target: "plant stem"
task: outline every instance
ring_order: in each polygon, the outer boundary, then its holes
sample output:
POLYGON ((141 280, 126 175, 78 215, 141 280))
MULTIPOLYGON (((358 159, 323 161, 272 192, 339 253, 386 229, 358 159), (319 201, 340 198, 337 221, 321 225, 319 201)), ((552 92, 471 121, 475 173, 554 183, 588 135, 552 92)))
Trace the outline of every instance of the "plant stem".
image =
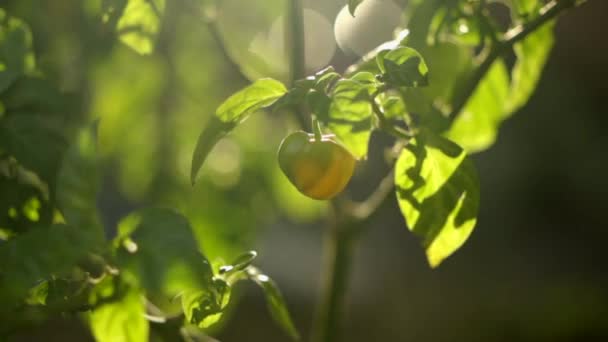
MULTIPOLYGON (((305 77, 306 70, 305 53, 304 30, 303 13, 302 0, 288 0, 288 11, 285 24, 287 34, 285 38, 286 43, 285 46, 289 47, 290 85, 294 86, 295 81, 305 77)), ((301 105, 293 111, 302 129, 309 131, 312 127, 301 105)))
POLYGON ((496 42, 488 53, 484 55, 479 65, 474 73, 454 101, 453 107, 449 117, 453 120, 462 110, 470 98, 473 94, 479 83, 487 73, 496 59, 508 51, 516 43, 520 41, 546 23, 555 18, 563 11, 579 5, 583 1, 571 0, 553 0, 540 9, 540 15, 526 24, 520 25, 510 30, 504 35, 503 39, 496 42))
POLYGON ((286 25, 288 33, 286 40, 288 43, 290 54, 290 83, 293 84, 297 80, 305 77, 305 53, 304 30, 303 13, 302 0, 288 0, 288 14, 286 17, 286 25))
POLYGON ((323 276, 322 291, 319 302, 314 323, 312 341, 323 342, 334 342, 339 340, 340 327, 347 291, 349 277, 352 264, 352 252, 355 241, 355 235, 350 233, 355 231, 350 227, 348 222, 341 222, 343 217, 340 209, 334 206, 334 218, 327 232, 325 244, 323 276))

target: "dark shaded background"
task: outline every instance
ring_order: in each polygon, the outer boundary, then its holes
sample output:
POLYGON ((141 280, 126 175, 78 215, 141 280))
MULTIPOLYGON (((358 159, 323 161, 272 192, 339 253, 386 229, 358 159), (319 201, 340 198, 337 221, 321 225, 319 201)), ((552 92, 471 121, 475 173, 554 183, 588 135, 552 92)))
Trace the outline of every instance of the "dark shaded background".
MULTIPOLYGON (((537 90, 527 106, 503 124, 497 143, 490 150, 474 156, 481 178, 481 211, 477 227, 466 245, 434 271, 429 268, 416 238, 408 233, 395 202, 390 201, 376 214, 356 251, 344 327, 344 341, 608 341, 608 270, 606 254, 608 196, 608 120, 605 108, 608 76, 607 1, 593 0, 561 18, 556 29, 556 45, 537 90)), ((299 329, 307 336, 318 292, 322 249, 323 221, 295 224, 286 216, 269 209, 256 207, 242 191, 268 185, 266 177, 257 180, 243 179, 228 187, 216 185, 200 202, 201 209, 183 204, 182 210, 200 212, 207 219, 217 208, 204 200, 224 196, 222 201, 239 208, 236 213, 222 212, 200 224, 215 223, 220 239, 235 242, 236 248, 252 247, 260 252, 258 264, 280 284, 299 329), (232 228, 236 216, 249 221, 252 211, 264 214, 267 209, 270 217, 253 221, 257 228, 241 232, 232 228)), ((90 112, 95 112, 95 94, 100 86, 90 79, 114 43, 112 36, 85 25, 69 7, 75 2, 65 1, 37 6, 4 0, 0 4, 14 10, 32 25, 40 53, 52 51, 62 38, 86 56, 63 55, 48 57, 49 64, 71 57, 80 64, 55 69, 60 80, 85 84, 91 98, 90 112), (75 75, 64 74, 75 67, 75 75)), ((150 199, 151 194, 165 198, 171 186, 184 187, 186 176, 158 161, 150 165, 157 178, 150 187, 133 196, 123 189, 120 172, 123 159, 112 155, 100 204, 109 227, 131 209, 150 203, 168 202, 150 199), (182 177, 172 181, 167 175, 174 173, 182 177)), ((286 337, 275 327, 266 311, 262 295, 254 286, 238 285, 240 301, 235 301, 222 330, 214 334, 222 341, 287 341, 286 337)), ((189 93, 212 92, 205 98, 190 101, 211 108, 243 83, 214 50, 214 44, 204 27, 185 31, 203 36, 193 49, 207 49, 184 56, 185 63, 206 55, 212 62, 203 62, 185 83, 189 93), (206 77, 214 79, 213 85, 200 88, 206 77), (223 76, 206 74, 210 67, 223 76)), ((20 340, 43 341, 90 340, 77 321, 66 317, 19 336, 20 340)), ((270 162, 274 144, 282 137, 281 124, 273 123, 267 148, 243 147, 241 153, 270 162)), ((199 126, 188 133, 176 130, 163 139, 176 139, 187 155, 192 149, 199 126)), ((382 165, 367 167, 364 175, 377 179, 383 175, 382 165)), ((163 122, 172 122, 171 113, 153 110, 163 122)), ((221 255, 222 248, 203 244, 208 254, 221 255)), ((355 193, 364 188, 368 178, 355 179, 355 193)), ((327 18, 333 18, 340 5, 327 5, 327 18)), ((244 174, 251 178, 253 168, 244 156, 244 174)), ((371 146, 381 146, 383 137, 375 134, 371 146)), ((181 164, 180 153, 163 162, 181 164)), ((164 74, 155 81, 162 87, 170 75, 164 74)), ((171 195, 190 197, 195 195, 177 190, 171 195)), ((120 59, 136 59, 119 49, 120 59)), ((255 121, 242 130, 265 124, 255 121)), ((202 227, 201 234, 215 231, 202 227)), ((333 58, 339 63, 348 58, 333 58)))

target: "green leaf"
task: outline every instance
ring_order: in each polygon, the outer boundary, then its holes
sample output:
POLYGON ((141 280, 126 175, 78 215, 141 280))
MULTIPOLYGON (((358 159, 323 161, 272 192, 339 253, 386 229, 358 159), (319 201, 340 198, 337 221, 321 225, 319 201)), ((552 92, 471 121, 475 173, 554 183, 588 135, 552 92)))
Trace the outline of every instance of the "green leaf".
POLYGON ((87 127, 80 131, 72 145, 67 151, 60 168, 57 179, 57 203, 67 223, 80 229, 89 229, 96 235, 99 242, 105 241, 104 232, 98 216, 96 204, 96 199, 100 185, 99 164, 94 127, 87 127))
POLYGON ((479 183, 474 166, 462 148, 447 139, 422 131, 402 152, 395 166, 395 182, 399 206, 410 231, 422 238, 422 243, 431 267, 436 267, 446 258, 463 245, 476 225, 479 203, 479 183))
POLYGON ((45 79, 38 77, 30 77, 26 76, 20 78, 13 83, 5 92, 1 94, 0 99, 8 113, 14 112, 47 113, 57 114, 65 116, 66 108, 66 95, 62 94, 52 83, 45 79))
MULTIPOLYGON (((95 242, 90 232, 64 225, 55 225, 48 227, 36 227, 26 233, 19 235, 0 245, 0 274, 4 275, 0 279, 0 303, 10 302, 24 297, 32 287, 41 281, 49 279, 53 275, 60 275, 68 271, 84 258, 95 242)), ((10 306, 3 306, 0 310, 10 309, 10 306)))
POLYGON ((207 328, 219 321, 222 315, 223 311, 229 303, 231 291, 230 285, 223 280, 218 278, 214 278, 213 285, 209 289, 201 290, 187 291, 181 295, 182 308, 187 322, 195 325, 201 328, 207 328))
POLYGON ((218 141, 251 114, 274 103, 288 91, 281 82, 267 78, 258 80, 247 87, 237 92, 224 101, 217 110, 214 116, 210 121, 200 135, 193 156, 191 171, 191 182, 194 184, 198 172, 202 166, 207 156, 218 141))
POLYGON ((142 295, 137 291, 131 288, 123 297, 118 300, 107 303, 95 308, 88 316, 90 325, 93 335, 98 342, 143 342, 148 341, 149 329, 149 325, 145 317, 145 308, 142 295))
POLYGON ((422 56, 414 49, 407 47, 400 47, 386 52, 379 53, 377 57, 377 64, 382 73, 382 79, 386 82, 392 85, 397 86, 415 87, 428 85, 428 68, 422 56))
POLYGON ((235 93, 222 103, 216 112, 216 116, 223 122, 237 124, 243 121, 252 113, 266 107, 271 105, 288 91, 281 82, 268 78, 264 78, 256 81, 252 84, 241 90, 235 93))
POLYGON ((407 114, 405 104, 400 96, 390 95, 392 96, 387 96, 381 100, 381 107, 383 108, 384 116, 389 119, 403 119, 407 114))
POLYGON ((512 71, 512 79, 510 92, 506 112, 507 114, 515 112, 526 104, 535 90, 551 51, 554 44, 553 30, 555 25, 555 21, 551 21, 530 34, 523 40, 513 45, 517 60, 512 71))
POLYGON ((345 146, 356 158, 363 158, 367 155, 369 138, 370 138, 372 126, 372 109, 367 86, 359 82, 347 79, 342 79, 336 83, 331 96, 331 101, 329 105, 327 117, 320 116, 320 118, 345 146))
POLYGON ((132 214, 121 221, 118 227, 118 235, 114 242, 117 252, 117 261, 124 274, 135 283, 146 289, 148 296, 152 300, 159 300, 154 304, 171 306, 169 302, 177 295, 185 291, 210 289, 213 283, 213 275, 211 267, 205 256, 201 253, 188 221, 182 216, 170 210, 149 208, 132 214))
POLYGON ((55 180, 57 171, 61 157, 67 146, 67 143, 58 124, 48 117, 32 114, 21 113, 13 115, 9 115, 0 120, 0 146, 8 153, 16 158, 24 167, 35 172, 45 181, 49 183, 55 180))
POLYGON ((162 18, 165 6, 165 0, 129 0, 118 22, 116 27, 120 40, 125 44, 140 54, 145 55, 152 53, 156 38, 160 30, 162 18))
POLYGON ((516 22, 520 22, 522 20, 526 21, 532 19, 538 15, 538 10, 543 6, 543 2, 539 0, 510 0, 511 4, 511 7, 514 19, 516 22))
POLYGON ((445 135, 449 139, 455 142, 464 148, 469 153, 474 153, 487 149, 495 142, 499 126, 502 121, 505 117, 505 109, 509 94, 509 79, 507 71, 503 61, 499 58, 490 68, 485 77, 481 80, 472 96, 470 97, 462 111, 458 115, 445 135))
POLYGON ((356 9, 364 0, 348 0, 348 9, 350 13, 354 18, 356 9))
POLYGON ((285 301, 276 283, 266 275, 262 274, 259 270, 253 267, 247 269, 249 278, 262 288, 265 295, 269 311, 270 311, 271 315, 277 324, 294 340, 299 340, 300 336, 291 318, 285 301))
POLYGON ((35 60, 32 45, 32 35, 29 27, 22 20, 7 16, 6 12, 0 8, 0 93, 4 92, 8 87, 20 77, 35 70, 35 60))

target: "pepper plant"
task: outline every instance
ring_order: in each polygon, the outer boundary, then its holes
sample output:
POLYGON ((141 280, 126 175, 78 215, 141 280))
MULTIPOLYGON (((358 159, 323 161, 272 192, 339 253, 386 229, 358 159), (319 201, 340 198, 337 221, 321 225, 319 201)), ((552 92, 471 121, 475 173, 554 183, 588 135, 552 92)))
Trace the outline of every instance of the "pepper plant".
MULTIPOLYGON (((285 83, 271 78, 260 78, 228 97, 207 121, 194 148, 190 176, 192 184, 217 143, 251 115, 267 110, 278 120, 295 118, 300 128, 284 132, 285 139, 277 149, 276 161, 286 178, 300 193, 320 201, 331 201, 332 219, 327 231, 331 244, 324 272, 324 286, 312 335, 315 341, 338 341, 353 247, 371 216, 387 200, 397 200, 406 228, 419 237, 430 267, 437 267, 465 243, 476 225, 480 202, 479 181, 470 155, 488 149, 496 140, 501 123, 525 105, 535 89, 553 45, 553 30, 557 16, 584 2, 579 0, 426 0, 410 1, 403 12, 406 25, 393 40, 382 44, 349 67, 338 71, 332 65, 306 76, 302 0, 289 0, 286 15, 289 28, 290 81, 285 83), (362 202, 352 200, 344 189, 368 155, 373 131, 393 139, 386 159, 392 170, 362 202)), ((259 285, 266 296, 271 316, 292 340, 300 337, 276 283, 251 263, 258 253, 244 250, 232 263, 208 260, 198 243, 187 215, 174 208, 145 207, 130 213, 113 228, 104 224, 96 204, 105 165, 98 148, 100 121, 89 122, 69 116, 81 110, 83 96, 70 96, 48 79, 37 62, 33 32, 25 22, 0 8, 0 254, 0 339, 59 315, 80 316, 98 341, 148 341, 152 325, 163 325, 185 340, 205 340, 210 328, 223 318, 235 284, 247 280, 259 285)), ((229 52, 214 19, 220 1, 104 0, 91 7, 100 23, 112 31, 112 35, 141 55, 159 54, 171 62, 167 42, 172 41, 173 13, 185 11, 201 19, 236 72, 244 70, 229 52)), ((350 0, 345 5, 354 17, 363 0, 350 0)), ((164 91, 171 92, 170 81, 164 91)))

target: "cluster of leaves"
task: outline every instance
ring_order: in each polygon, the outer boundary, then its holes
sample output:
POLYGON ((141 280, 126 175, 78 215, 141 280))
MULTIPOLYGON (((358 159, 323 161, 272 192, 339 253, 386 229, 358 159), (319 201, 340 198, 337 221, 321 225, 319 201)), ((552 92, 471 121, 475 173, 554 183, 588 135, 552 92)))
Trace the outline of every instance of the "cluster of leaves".
MULTIPOLYGON (((147 341, 150 333, 150 321, 157 322, 184 320, 183 335, 199 334, 220 319, 228 304, 233 286, 241 280, 250 280, 261 287, 267 299, 270 313, 291 338, 297 339, 298 335, 281 294, 274 282, 251 264, 256 254, 252 252, 246 253, 231 264, 214 269, 201 250, 188 220, 173 210, 150 208, 137 211, 126 217, 118 224, 116 237, 108 237, 107 231, 115 231, 102 225, 97 208, 97 201, 103 164, 97 150, 96 123, 79 128, 74 117, 78 112, 79 105, 72 96, 63 93, 37 69, 34 54, 32 33, 24 22, 0 10, 0 189, 0 337, 61 314, 78 314, 87 322, 94 337, 100 341, 147 341)), ((120 29, 140 20, 151 25, 143 27, 155 31, 158 27, 145 20, 152 1, 128 1, 116 25, 120 29)), ((142 53, 148 52, 146 43, 119 32, 122 41, 142 53)))
MULTIPOLYGON (((109 238, 98 216, 96 205, 101 163, 96 150, 95 128, 78 129, 73 116, 80 104, 46 80, 37 68, 30 29, 22 21, 0 11, 0 217, 0 335, 61 313, 83 313, 95 337, 101 341, 145 341, 150 331, 150 323, 184 318, 185 324, 204 329, 218 320, 227 307, 233 285, 244 278, 254 281, 265 291, 273 318, 294 338, 298 337, 276 284, 250 264, 255 254, 247 253, 231 264, 214 269, 199 248, 187 218, 169 209, 143 209, 120 221, 117 236, 109 238)), ((464 243, 475 226, 479 203, 479 183, 469 155, 489 148, 495 140, 500 124, 530 99, 552 46, 552 20, 529 31, 523 29, 540 18, 556 1, 518 0, 505 1, 510 11, 508 24, 503 26, 488 6, 505 6, 491 1, 413 1, 408 9, 409 33, 381 46, 342 74, 329 67, 288 87, 273 79, 261 79, 225 100, 201 134, 193 157, 191 177, 192 181, 215 144, 251 114, 262 109, 284 110, 305 107, 359 159, 366 159, 371 132, 377 129, 392 135, 405 145, 395 165, 396 196, 409 229, 421 237, 431 266, 437 266, 464 243), (526 36, 510 44, 518 32, 526 32, 526 36)), ((140 54, 152 54, 168 2, 161 0, 103 0, 102 20, 115 29, 119 40, 140 54)), ((348 1, 354 15, 359 1, 348 1)))
MULTIPOLYGON (((376 129, 384 131, 407 143, 395 164, 395 182, 397 199, 408 228, 421 238, 430 266, 435 267, 465 243, 476 223, 479 204, 479 181, 469 155, 487 149, 494 143, 500 124, 528 101, 536 86, 553 43, 552 30, 554 21, 548 20, 515 41, 514 37, 539 18, 543 2, 530 0, 507 2, 511 11, 508 25, 501 25, 495 9, 506 8, 503 4, 467 0, 448 2, 436 0, 414 2, 409 19, 409 29, 400 33, 398 39, 383 44, 341 75, 329 67, 308 78, 295 81, 291 90, 273 79, 261 79, 230 97, 217 109, 215 116, 202 132, 194 152, 191 177, 193 182, 199 169, 216 142, 251 114, 263 108, 275 110, 305 108, 358 159, 366 159, 371 132, 376 129), (506 62, 507 58, 516 60, 509 69, 506 62)), ((348 1, 349 9, 354 16, 361 1, 348 1)), ((554 1, 546 6, 556 6, 554 1)))

